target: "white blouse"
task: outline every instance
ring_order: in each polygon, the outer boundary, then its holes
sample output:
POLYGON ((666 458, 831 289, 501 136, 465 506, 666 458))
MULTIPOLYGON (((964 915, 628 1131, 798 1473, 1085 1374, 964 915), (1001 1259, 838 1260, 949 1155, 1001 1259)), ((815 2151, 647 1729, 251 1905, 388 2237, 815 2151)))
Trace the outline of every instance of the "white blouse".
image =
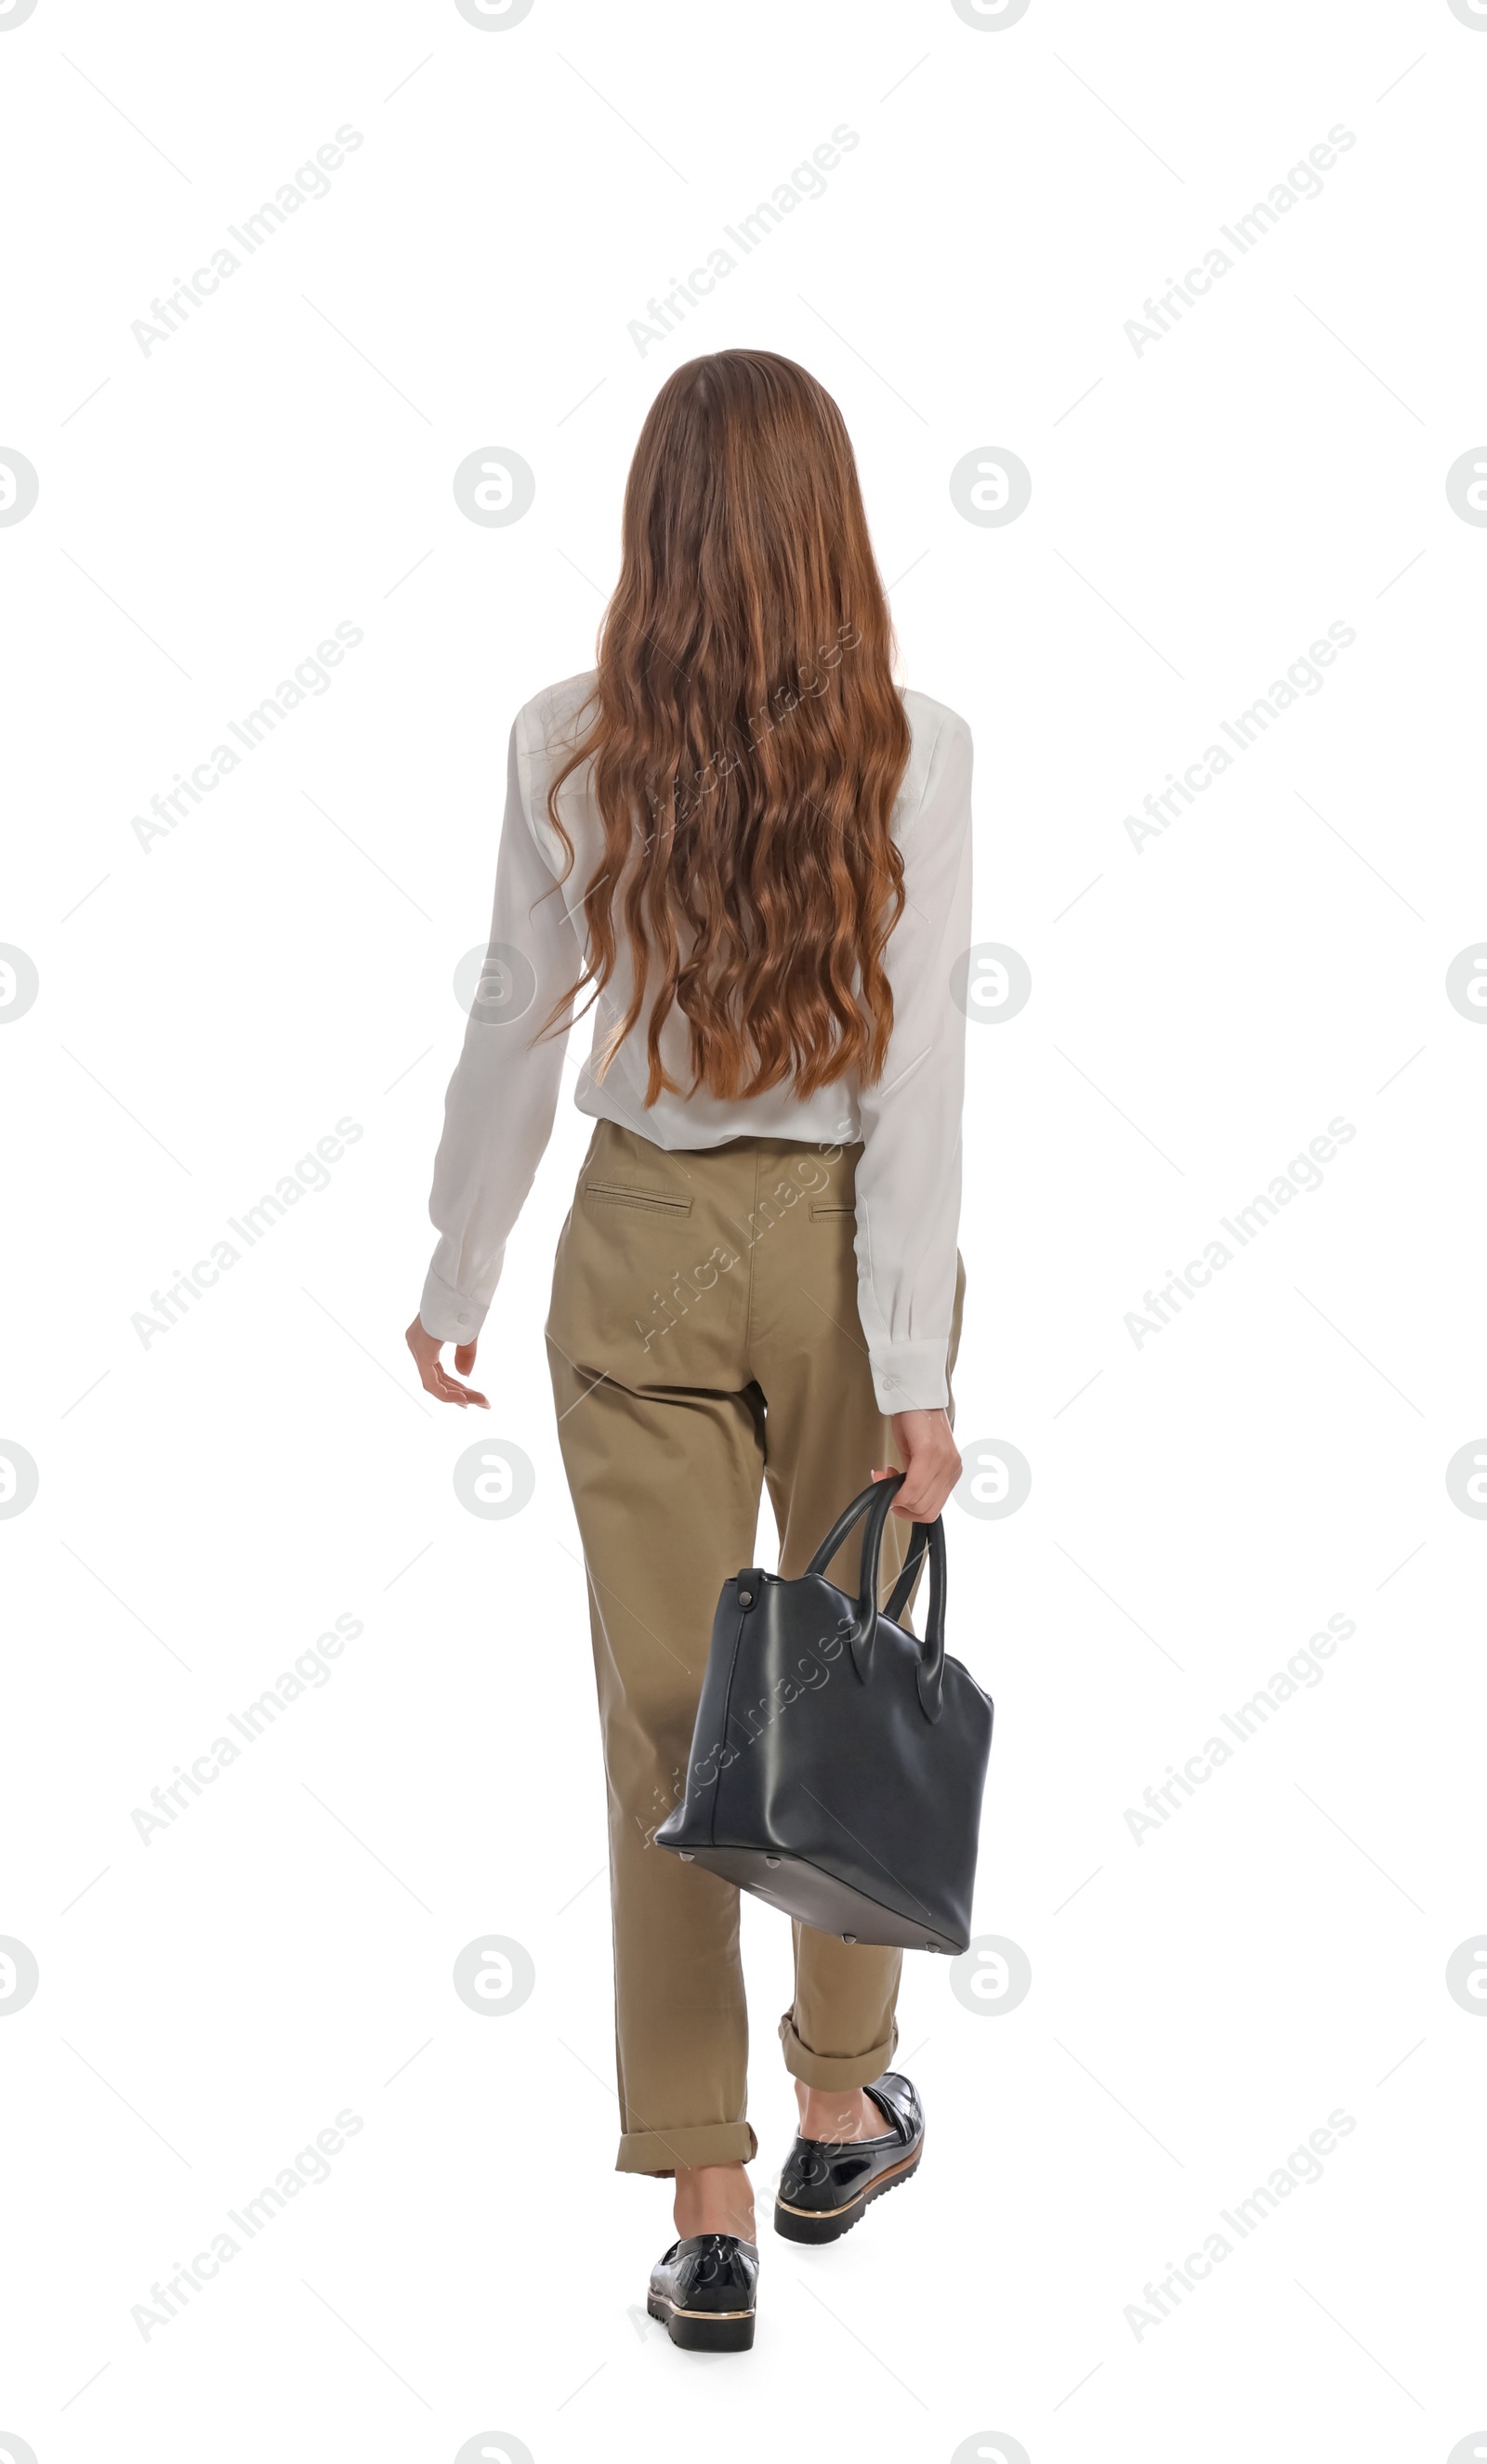
MULTIPOLYGON (((880 1411, 943 1407, 957 1265, 965 1021, 951 977, 970 943, 972 746, 965 721, 926 695, 902 693, 913 743, 891 825, 903 858, 906 905, 883 954, 896 1017, 881 1080, 863 1089, 854 1072, 801 1101, 788 1084, 735 1102, 664 1091, 648 1110, 644 1016, 598 1080, 593 1060, 628 1005, 632 979, 622 932, 616 974, 594 1005, 593 1044, 574 1091, 578 1110, 634 1131, 664 1151, 705 1149, 748 1134, 829 1146, 862 1142, 854 1175, 859 1312, 880 1411)), ((506 1243, 552 1131, 567 1035, 530 1045, 529 1040, 583 962, 582 898, 604 841, 586 765, 570 774, 558 802, 575 849, 568 880, 554 891, 565 855, 545 810, 548 788, 566 752, 592 720, 592 671, 549 688, 521 709, 512 730, 489 954, 447 1100, 429 1211, 439 1234, 419 1310, 428 1332, 455 1344, 476 1340, 499 1276, 506 1243)), ((692 1079, 686 1023, 674 1006, 661 1030, 660 1054, 682 1089, 692 1079)))

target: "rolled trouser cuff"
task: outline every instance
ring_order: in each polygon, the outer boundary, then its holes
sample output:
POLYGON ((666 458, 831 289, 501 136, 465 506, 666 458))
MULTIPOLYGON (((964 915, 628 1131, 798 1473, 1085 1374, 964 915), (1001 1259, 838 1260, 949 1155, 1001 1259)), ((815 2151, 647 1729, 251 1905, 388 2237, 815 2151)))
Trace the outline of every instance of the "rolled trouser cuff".
POLYGON ((679 2127, 669 2131, 626 2132, 621 2139, 616 2163, 616 2170, 668 2177, 679 2167, 751 2162, 758 2153, 755 2132, 745 2122, 679 2127))
POLYGON ((782 2015, 779 2030, 788 2072, 810 2088, 859 2089, 877 2079, 889 2067, 899 2043, 897 2021, 892 2024, 888 2038, 863 2054, 848 2056, 819 2055, 805 2044, 796 2032, 790 2011, 782 2015))

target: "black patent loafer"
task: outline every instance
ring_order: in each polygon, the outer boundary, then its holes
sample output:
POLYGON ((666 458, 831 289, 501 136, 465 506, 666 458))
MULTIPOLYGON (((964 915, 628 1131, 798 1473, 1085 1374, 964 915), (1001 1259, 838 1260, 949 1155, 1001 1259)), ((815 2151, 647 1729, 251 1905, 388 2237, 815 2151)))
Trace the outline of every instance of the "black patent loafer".
POLYGON ((818 2244, 834 2240, 851 2229, 874 2199, 913 2176, 921 2158, 925 2121, 914 2084, 903 2075, 888 2071, 865 2089, 890 2124, 885 2134, 853 2142, 811 2141, 798 2136, 780 2181, 775 2207, 775 2229, 783 2237, 798 2243, 818 2244))
POLYGON ((674 2344, 693 2351, 732 2352, 750 2350, 754 2340, 758 2265, 757 2245, 727 2234, 704 2234, 679 2239, 652 2270, 647 2307, 650 2316, 665 2324, 674 2344))

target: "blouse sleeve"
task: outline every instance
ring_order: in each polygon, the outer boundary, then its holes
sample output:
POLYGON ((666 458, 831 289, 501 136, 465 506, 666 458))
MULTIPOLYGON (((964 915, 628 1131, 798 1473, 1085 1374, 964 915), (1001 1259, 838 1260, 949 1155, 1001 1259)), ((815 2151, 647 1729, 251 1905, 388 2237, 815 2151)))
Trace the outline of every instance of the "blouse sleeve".
POLYGON ((439 1234, 418 1311, 426 1331, 443 1341, 475 1342, 500 1274, 505 1246, 552 1131, 572 1009, 543 1042, 530 1041, 559 997, 580 973, 583 953, 565 895, 539 848, 522 786, 522 718, 518 715, 509 744, 506 803, 499 848, 492 924, 480 996, 472 1007, 460 1058, 447 1091, 443 1132, 435 1161, 429 1213, 439 1234))
POLYGON ((952 991, 951 969, 969 945, 971 931, 971 736, 963 719, 947 716, 935 742, 921 812, 903 847, 906 905, 886 947, 884 962, 894 995, 895 1022, 881 1080, 858 1095, 863 1150, 855 1173, 858 1304, 878 1407, 885 1413, 944 1406, 948 1401, 947 1358, 957 1279, 957 1239, 961 1195, 965 1016, 952 991))

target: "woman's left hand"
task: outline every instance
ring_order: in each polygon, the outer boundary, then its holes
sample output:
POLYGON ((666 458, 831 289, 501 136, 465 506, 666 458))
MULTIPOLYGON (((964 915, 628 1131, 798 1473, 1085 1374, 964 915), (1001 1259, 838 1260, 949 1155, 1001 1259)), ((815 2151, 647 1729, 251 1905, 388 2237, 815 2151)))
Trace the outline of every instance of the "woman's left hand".
MULTIPOLYGON (((442 1342, 426 1330, 417 1315, 406 1331, 406 1340, 415 1361, 423 1387, 438 1399, 466 1408, 472 1403, 490 1409, 486 1395, 463 1384, 446 1371, 441 1362, 442 1342)), ((457 1346, 454 1354, 455 1370, 467 1377, 475 1365, 477 1345, 473 1342, 457 1346)))

